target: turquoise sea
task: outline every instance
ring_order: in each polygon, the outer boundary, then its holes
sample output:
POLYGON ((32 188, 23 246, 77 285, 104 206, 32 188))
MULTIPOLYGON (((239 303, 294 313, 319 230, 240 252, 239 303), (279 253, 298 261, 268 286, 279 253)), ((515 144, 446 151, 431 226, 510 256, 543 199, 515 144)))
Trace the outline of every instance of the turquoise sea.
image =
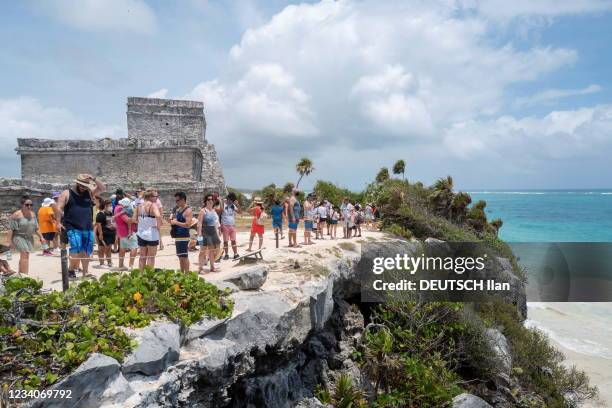
POLYGON ((504 223, 500 231, 500 237, 509 242, 612 242, 612 190, 515 190, 511 191, 477 190, 470 192, 473 202, 483 199, 487 202, 486 212, 489 220, 500 217, 504 223))
MULTIPOLYGON (((612 190, 522 190, 506 191, 481 190, 470 192, 473 202, 481 199, 487 202, 486 212, 489 220, 499 217, 504 221, 499 236, 508 242, 612 242, 612 190)), ((593 384, 598 386, 600 391, 600 401, 585 405, 591 407, 612 407, 612 303, 540 303, 530 302, 528 306, 528 318, 526 325, 540 329, 546 333, 566 356, 568 362, 587 372, 593 384)))

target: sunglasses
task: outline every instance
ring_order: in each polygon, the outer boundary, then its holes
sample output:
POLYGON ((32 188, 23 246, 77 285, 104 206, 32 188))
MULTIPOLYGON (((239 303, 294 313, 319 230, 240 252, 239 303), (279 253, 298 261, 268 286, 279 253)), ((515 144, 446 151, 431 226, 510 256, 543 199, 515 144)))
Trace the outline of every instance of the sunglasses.
POLYGON ((33 207, 33 204, 31 203, 27 204, 24 204, 25 207, 33 207))

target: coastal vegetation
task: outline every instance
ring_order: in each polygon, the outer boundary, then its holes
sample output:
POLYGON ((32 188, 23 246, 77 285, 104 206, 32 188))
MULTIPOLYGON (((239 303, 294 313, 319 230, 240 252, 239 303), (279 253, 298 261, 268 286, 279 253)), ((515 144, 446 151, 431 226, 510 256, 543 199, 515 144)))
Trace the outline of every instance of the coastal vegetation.
POLYGON ((92 351, 101 353, 121 361, 135 345, 122 329, 144 327, 154 320, 167 319, 186 327, 206 316, 221 318, 231 315, 233 305, 228 293, 205 281, 193 273, 182 274, 171 270, 155 271, 146 268, 143 272, 136 270, 124 274, 107 273, 97 281, 85 281, 65 292, 42 291, 42 282, 29 278, 10 278, 5 281, 0 299, 0 358, 2 365, 0 380, 4 391, 8 389, 41 389, 54 383, 80 365, 92 351))
MULTIPOLYGON (((362 406, 364 397, 374 407, 436 407, 450 405, 452 398, 464 391, 489 399, 502 378, 509 380, 508 386, 517 406, 550 407, 577 407, 597 395, 597 388, 591 386, 585 373, 564 363, 563 355, 553 347, 545 334, 536 329, 526 327, 516 305, 502 302, 468 303, 433 302, 427 303, 404 302, 380 304, 373 311, 361 341, 361 347, 355 351, 353 358, 373 386, 373 390, 361 390, 348 379, 342 378, 329 390, 319 388, 319 398, 336 406, 362 406), (507 339, 512 362, 511 372, 505 372, 486 330, 498 330, 507 339)), ((469 193, 455 191, 452 177, 439 178, 431 187, 406 181, 403 172, 405 165, 401 160, 392 168, 395 175, 402 175, 401 179, 391 178, 388 169, 383 167, 363 192, 354 193, 325 181, 317 181, 315 190, 321 197, 337 203, 339 198, 347 196, 356 201, 373 203, 380 212, 380 229, 407 239, 425 239, 431 237, 446 241, 482 242, 497 256, 507 258, 512 264, 514 273, 521 281, 526 279, 509 246, 497 236, 504 222, 500 219, 487 220, 485 200, 473 203, 469 193)))

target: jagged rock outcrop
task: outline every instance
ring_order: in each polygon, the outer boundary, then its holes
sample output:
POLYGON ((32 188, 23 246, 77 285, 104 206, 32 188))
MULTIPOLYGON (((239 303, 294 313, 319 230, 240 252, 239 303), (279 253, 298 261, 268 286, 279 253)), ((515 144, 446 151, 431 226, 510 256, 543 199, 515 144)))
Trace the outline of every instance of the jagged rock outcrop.
POLYGON ((120 371, 121 366, 115 359, 99 353, 94 353, 72 373, 72 374, 55 384, 50 390, 64 391, 64 398, 49 398, 36 400, 29 404, 29 408, 38 408, 45 407, 54 408, 100 406, 109 403, 120 403, 128 396, 134 392, 125 378, 120 371), (71 398, 66 397, 68 391, 71 398))
MULTIPOLYGON (((363 331, 364 318, 359 311, 343 300, 361 294, 361 277, 372 272, 372 260, 379 256, 389 257, 399 253, 418 254, 423 243, 385 238, 343 252, 336 258, 331 256, 325 265, 329 273, 297 282, 293 280, 279 281, 273 286, 268 285, 271 276, 259 290, 233 290, 234 312, 232 318, 220 320, 204 319, 188 328, 168 327, 163 337, 158 329, 160 322, 146 329, 139 346, 125 361, 123 365, 114 364, 107 374, 110 379, 98 386, 106 392, 99 406, 149 407, 223 407, 268 406, 273 407, 318 406, 313 394, 316 384, 331 387, 342 373, 347 374, 368 394, 370 385, 351 358, 363 331)), ((50 406, 44 400, 38 406, 50 406)), ((308 268, 303 267, 298 270, 302 273, 308 268)))
POLYGON ((249 268, 245 270, 239 272, 225 279, 224 281, 236 285, 239 289, 244 290, 255 290, 260 288, 265 282, 267 278, 268 274, 267 268, 263 265, 257 265, 249 268))
POLYGON ((177 324, 168 322, 155 322, 140 331, 136 331, 135 336, 138 342, 138 346, 126 358, 122 367, 123 374, 136 373, 140 373, 146 375, 156 375, 163 371, 165 368, 178 359, 180 347, 180 329, 177 324))

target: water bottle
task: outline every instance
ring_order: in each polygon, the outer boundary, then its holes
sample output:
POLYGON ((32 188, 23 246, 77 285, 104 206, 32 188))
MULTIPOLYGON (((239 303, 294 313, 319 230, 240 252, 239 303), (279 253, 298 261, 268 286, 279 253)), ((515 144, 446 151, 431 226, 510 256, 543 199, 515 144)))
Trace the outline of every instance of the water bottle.
POLYGON ((203 236, 198 236, 197 239, 198 245, 203 245, 203 236))
POLYGON ((10 250, 6 253, 6 260, 8 261, 12 260, 12 254, 10 250))

